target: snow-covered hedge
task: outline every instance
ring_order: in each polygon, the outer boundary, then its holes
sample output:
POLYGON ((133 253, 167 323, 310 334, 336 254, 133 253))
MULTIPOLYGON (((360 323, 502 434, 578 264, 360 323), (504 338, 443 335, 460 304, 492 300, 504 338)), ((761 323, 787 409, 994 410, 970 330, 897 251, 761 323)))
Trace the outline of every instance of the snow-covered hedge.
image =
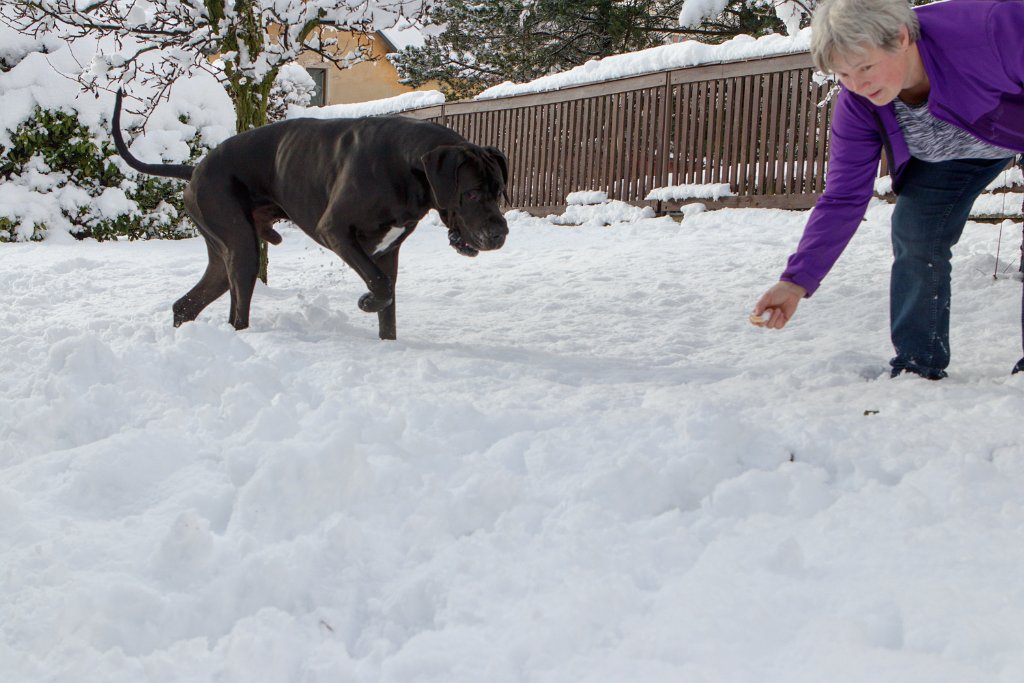
MULTIPOLYGON (((0 241, 19 241, 91 236, 97 239, 171 237, 193 234, 193 226, 181 208, 181 182, 136 174, 117 156, 110 133, 114 92, 85 93, 74 77, 99 49, 99 43, 71 46, 57 35, 37 41, 0 24, 0 241)), ((204 74, 175 83, 170 101, 160 103, 145 121, 135 113, 146 108, 139 101, 157 97, 157 91, 136 86, 129 89, 122 116, 122 130, 136 157, 149 163, 190 163, 235 131, 234 110, 227 95, 212 76, 204 74)))
MULTIPOLYGON (((113 160, 117 155, 111 138, 92 133, 74 113, 37 107, 29 118, 10 132, 6 143, 0 146, 0 241, 40 240, 48 229, 65 232, 80 238, 89 237, 102 240, 124 237, 131 239, 158 237, 167 238, 192 236, 194 231, 181 206, 180 182, 123 172, 113 160)), ((190 143, 195 158, 202 152, 197 138, 190 143)))

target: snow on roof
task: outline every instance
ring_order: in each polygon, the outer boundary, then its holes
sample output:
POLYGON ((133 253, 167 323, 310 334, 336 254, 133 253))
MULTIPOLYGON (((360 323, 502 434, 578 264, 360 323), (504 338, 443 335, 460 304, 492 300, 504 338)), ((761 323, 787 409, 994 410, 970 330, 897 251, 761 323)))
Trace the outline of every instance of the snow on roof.
POLYGON ((398 51, 400 51, 407 47, 422 47, 425 42, 424 35, 420 29, 412 26, 401 27, 401 25, 387 29, 383 29, 378 32, 398 51))
POLYGON ((710 45, 690 40, 591 61, 567 71, 546 76, 527 83, 518 84, 507 82, 489 88, 473 98, 479 100, 556 90, 585 84, 672 69, 774 56, 809 51, 811 30, 807 27, 793 37, 773 34, 756 39, 747 35, 738 36, 720 45, 710 45))
POLYGON ((417 91, 405 93, 392 97, 366 102, 333 105, 320 107, 308 107, 290 106, 287 113, 287 119, 304 117, 330 119, 337 118, 350 118, 394 114, 409 110, 432 106, 444 103, 445 99, 444 95, 437 90, 430 91, 417 91))

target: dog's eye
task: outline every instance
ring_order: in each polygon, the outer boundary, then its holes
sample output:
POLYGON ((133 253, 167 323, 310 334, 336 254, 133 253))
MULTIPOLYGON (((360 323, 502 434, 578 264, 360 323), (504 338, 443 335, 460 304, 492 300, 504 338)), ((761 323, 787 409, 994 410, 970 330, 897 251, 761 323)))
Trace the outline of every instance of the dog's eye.
POLYGON ((481 193, 477 190, 468 190, 464 195, 467 200, 472 201, 479 201, 481 197, 481 193))

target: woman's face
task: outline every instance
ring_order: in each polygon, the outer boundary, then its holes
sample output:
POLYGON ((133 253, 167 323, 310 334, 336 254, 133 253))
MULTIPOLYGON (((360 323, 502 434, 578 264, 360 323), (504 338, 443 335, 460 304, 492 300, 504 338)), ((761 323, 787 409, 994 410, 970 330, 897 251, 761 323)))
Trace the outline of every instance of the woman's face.
POLYGON ((876 105, 881 106, 893 101, 903 90, 912 86, 910 63, 908 56, 910 41, 906 29, 902 31, 900 43, 894 51, 876 47, 866 47, 865 52, 846 55, 835 55, 833 59, 833 69, 843 86, 855 93, 866 98, 876 105))

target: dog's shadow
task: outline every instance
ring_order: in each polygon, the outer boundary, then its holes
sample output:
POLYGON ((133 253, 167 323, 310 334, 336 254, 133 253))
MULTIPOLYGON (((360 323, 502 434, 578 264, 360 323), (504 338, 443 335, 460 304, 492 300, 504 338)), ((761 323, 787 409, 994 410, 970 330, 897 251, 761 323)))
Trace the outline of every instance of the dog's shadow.
MULTIPOLYGON (((336 352, 374 357, 381 363, 396 362, 395 357, 412 355, 440 366, 440 359, 446 359, 453 373, 463 374, 477 365, 484 368, 506 367, 502 374, 532 376, 542 380, 575 387, 637 383, 668 385, 706 385, 728 379, 738 374, 737 368, 672 363, 672 359, 656 364, 630 358, 562 353, 527 347, 477 343, 439 342, 408 335, 393 341, 380 341, 373 329, 332 306, 305 302, 297 308, 283 308, 264 317, 260 322, 265 331, 254 333, 288 337, 291 341, 325 349, 324 354, 336 353, 326 349, 339 344, 347 348, 336 352)), ((438 367, 438 375, 446 374, 445 367, 438 367)))
POLYGON ((262 315, 257 328, 276 336, 286 336, 295 342, 328 348, 339 344, 347 348, 324 353, 354 353, 376 357, 381 362, 393 362, 396 355, 414 354, 437 364, 440 357, 461 365, 460 374, 475 363, 491 368, 502 365, 521 370, 521 374, 569 386, 606 385, 640 383, 706 385, 734 377, 740 372, 734 367, 688 364, 683 357, 668 357, 655 364, 633 358, 562 353, 532 347, 450 341, 436 341, 411 334, 400 336, 397 340, 383 342, 378 338, 374 328, 361 318, 367 314, 346 312, 339 306, 336 284, 332 283, 331 293, 308 294, 294 287, 260 287, 259 295, 264 302, 274 301, 262 315))
POLYGON ((578 387, 590 385, 611 385, 635 383, 671 385, 688 384, 710 384, 736 376, 736 368, 710 366, 703 364, 690 366, 664 364, 654 365, 633 359, 618 357, 601 357, 566 354, 537 349, 501 345, 467 344, 452 342, 436 342, 414 338, 404 341, 392 342, 385 346, 397 353, 421 351, 447 358, 454 358, 471 363, 478 362, 491 366, 503 365, 521 368, 522 373, 560 384, 578 387))

